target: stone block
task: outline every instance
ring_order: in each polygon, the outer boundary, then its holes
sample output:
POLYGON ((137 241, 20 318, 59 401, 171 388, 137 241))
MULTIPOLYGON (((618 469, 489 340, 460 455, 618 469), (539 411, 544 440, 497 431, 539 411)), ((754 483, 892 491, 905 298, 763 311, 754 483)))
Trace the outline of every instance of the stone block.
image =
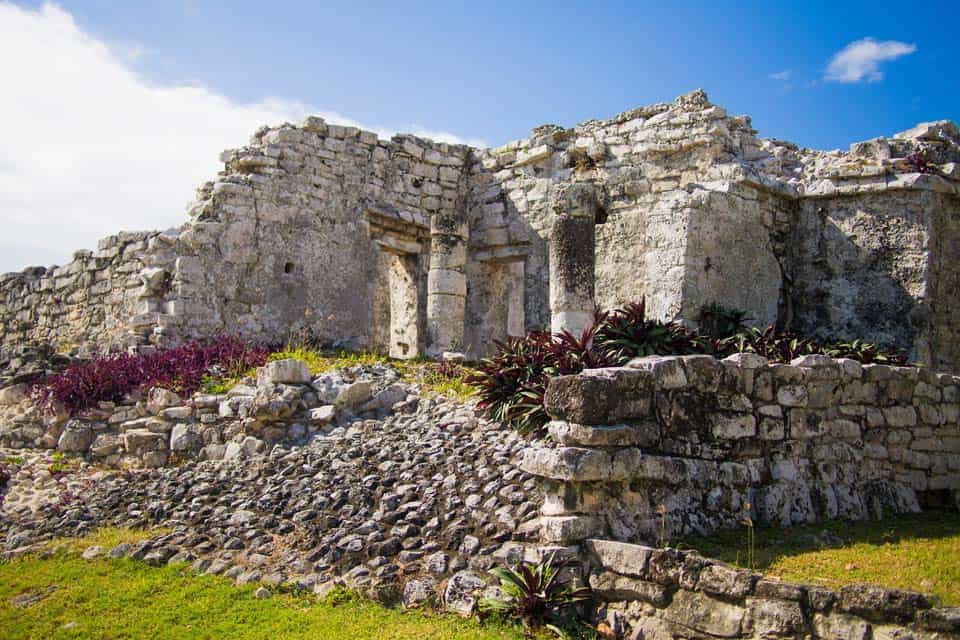
POLYGON ((749 611, 750 624, 756 637, 764 638, 777 637, 794 637, 804 628, 804 619, 801 607, 798 602, 755 597, 746 599, 746 605, 749 611))
POLYGON ((90 425, 84 423, 77 420, 70 420, 66 425, 61 433, 57 442, 57 449, 61 451, 72 453, 86 453, 93 441, 94 435, 90 425))
POLYGON ((623 576, 607 571, 592 573, 589 577, 589 584, 594 593, 606 602, 622 602, 637 601, 646 602, 657 607, 664 607, 670 602, 670 593, 667 588, 662 585, 635 578, 623 576))
POLYGON ((628 448, 611 451, 578 447, 561 447, 559 448, 529 448, 524 451, 520 464, 521 469, 533 475, 559 480, 582 482, 593 481, 624 480, 632 476, 640 464, 642 456, 639 449, 628 448))
POLYGON ((124 447, 127 452, 132 455, 141 455, 148 452, 154 452, 166 450, 168 441, 166 436, 146 429, 131 429, 123 434, 124 447))
POLYGON ((578 542, 602 534, 603 530, 602 522, 594 516, 574 515, 572 516, 542 516, 539 521, 541 540, 545 542, 565 545, 578 542))
POLYGON ((646 546, 606 540, 591 539, 585 542, 585 547, 599 564, 606 569, 621 575, 642 578, 645 574, 647 565, 652 549, 646 546))
POLYGON ((870 640, 872 626, 863 619, 853 616, 836 613, 828 615, 818 613, 813 616, 813 628, 817 638, 836 640, 870 640))
POLYGON ((683 388, 688 385, 688 380, 684 366, 682 357, 674 356, 649 356, 633 359, 628 362, 627 367, 650 372, 653 376, 655 386, 659 389, 670 390, 683 388))
POLYGON ((778 388, 776 397, 779 404, 786 407, 806 407, 809 397, 807 387, 799 385, 785 385, 778 388))
POLYGON ((699 580, 697 584, 699 589, 710 594, 734 598, 741 598, 751 593, 758 576, 747 570, 734 568, 717 564, 705 567, 700 573, 699 580))
POLYGON ((741 368, 748 369, 757 369, 768 366, 769 362, 767 359, 757 354, 746 352, 741 352, 724 358, 723 362, 733 363, 741 368))
POLYGON ((608 423, 608 409, 614 401, 615 393, 615 381, 611 378, 605 378, 577 375, 553 377, 549 380, 544 403, 546 411, 552 418, 587 425, 599 425, 608 423))
POLYGON ((181 397, 173 391, 158 387, 155 387, 149 391, 147 399, 147 410, 151 413, 158 414, 164 409, 184 404, 181 397))
POLYGON ((371 399, 373 392, 372 385, 366 381, 356 381, 342 388, 337 395, 333 403, 336 409, 348 409, 352 411, 360 407, 371 399))
POLYGON ((751 437, 755 436, 757 432, 756 418, 751 414, 711 414, 710 417, 712 433, 715 438, 723 440, 733 440, 751 437))
POLYGON ((277 384, 310 384, 312 376, 307 363, 298 359, 290 358, 269 362, 257 370, 257 383, 259 387, 277 384))
POLYGON ((931 608, 931 603, 924 594, 863 584, 851 584, 840 588, 839 606, 842 611, 860 616, 875 622, 894 622, 904 623, 912 621, 919 611, 931 608))
POLYGON ((642 428, 645 432, 644 442, 658 439, 658 428, 655 422, 650 421, 645 426, 623 425, 584 425, 558 420, 550 422, 547 426, 548 431, 553 439, 563 445, 595 447, 614 446, 630 446, 638 444, 638 430, 642 428))
POLYGON ((29 397, 29 389, 28 385, 23 383, 8 386, 0 389, 0 406, 6 406, 20 403, 29 397))
POLYGON ((886 424, 891 427, 909 427, 917 425, 917 413, 913 406, 894 406, 892 407, 884 407, 882 411, 886 424))
POLYGON ((740 606, 722 601, 700 593, 681 590, 676 593, 671 604, 662 611, 662 617, 669 621, 699 632, 723 638, 733 638, 741 635, 748 611, 740 606))

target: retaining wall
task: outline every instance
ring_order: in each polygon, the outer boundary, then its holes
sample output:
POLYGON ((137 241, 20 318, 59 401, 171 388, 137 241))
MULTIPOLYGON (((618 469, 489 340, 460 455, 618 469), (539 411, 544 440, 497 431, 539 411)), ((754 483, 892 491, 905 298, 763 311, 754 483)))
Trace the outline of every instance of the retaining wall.
POLYGON ((597 596, 606 601, 606 620, 625 637, 648 640, 675 638, 772 638, 776 637, 863 640, 960 638, 960 615, 956 608, 936 608, 933 601, 923 594, 860 584, 847 585, 836 591, 821 586, 792 584, 765 578, 745 569, 737 569, 700 556, 696 552, 656 548, 593 539, 584 544, 585 573, 597 596))
POLYGON ((520 466, 542 479, 545 493, 540 530, 545 541, 567 543, 594 537, 633 542, 655 541, 662 525, 669 537, 708 533, 719 528, 737 526, 748 515, 756 522, 786 526, 831 518, 862 519, 891 513, 919 511, 922 504, 954 502, 960 485, 960 426, 958 422, 960 377, 917 368, 862 364, 849 360, 807 355, 788 364, 772 364, 755 354, 739 354, 720 361, 708 356, 637 358, 625 367, 594 370, 551 379, 546 396, 553 446, 527 449, 520 466))

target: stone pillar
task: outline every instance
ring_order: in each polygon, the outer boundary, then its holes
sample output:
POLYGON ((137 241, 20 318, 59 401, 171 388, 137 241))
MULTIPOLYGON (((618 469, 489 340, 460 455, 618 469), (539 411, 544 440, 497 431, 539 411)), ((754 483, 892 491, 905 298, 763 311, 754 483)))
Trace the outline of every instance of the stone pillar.
POLYGON ((578 183, 569 186, 559 199, 549 245, 551 327, 553 332, 567 330, 578 336, 592 321, 595 305, 595 225, 597 206, 594 188, 591 184, 578 183))
POLYGON ((430 249, 430 268, 428 274, 427 319, 428 355, 436 357, 447 351, 465 351, 464 336, 466 297, 466 243, 468 235, 468 225, 461 212, 438 212, 432 216, 430 227, 431 240, 430 249))

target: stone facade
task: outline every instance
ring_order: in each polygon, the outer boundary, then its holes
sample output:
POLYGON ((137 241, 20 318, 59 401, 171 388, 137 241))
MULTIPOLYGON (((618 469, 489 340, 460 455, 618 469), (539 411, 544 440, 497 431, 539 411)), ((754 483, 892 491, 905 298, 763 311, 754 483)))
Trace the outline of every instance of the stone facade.
POLYGON ((929 123, 895 136, 853 145, 849 152, 816 152, 757 137, 748 117, 732 117, 697 90, 668 104, 658 104, 566 129, 547 124, 526 138, 492 150, 442 144, 405 135, 382 141, 369 132, 328 124, 317 118, 258 131, 247 146, 223 153, 224 171, 200 189, 183 226, 163 233, 124 234, 105 240, 96 253, 82 252, 66 266, 5 275, 0 282, 0 346, 11 347, 30 341, 85 348, 172 344, 187 338, 229 331, 268 341, 282 341, 292 328, 310 327, 322 340, 409 357, 453 350, 484 356, 495 340, 532 329, 581 327, 592 302, 606 308, 643 298, 659 319, 695 318, 703 304, 717 302, 746 310, 755 325, 775 323, 816 334, 878 341, 908 350, 918 362, 954 370, 960 361, 957 321, 951 294, 959 278, 960 134, 952 122, 929 123))
POLYGON ((960 377, 917 368, 870 365, 822 356, 803 356, 789 365, 772 364, 753 354, 738 354, 721 361, 708 356, 651 357, 634 359, 627 367, 595 370, 551 379, 545 396, 553 444, 527 448, 520 468, 542 479, 545 496, 540 528, 544 541, 567 544, 593 536, 628 542, 653 542, 664 532, 671 537, 706 534, 720 528, 737 527, 747 515, 757 522, 785 526, 834 518, 857 520, 901 512, 916 512, 925 504, 954 504, 960 493, 960 377))
POLYGON ((932 600, 923 594, 860 584, 850 584, 837 591, 820 586, 792 584, 774 580, 703 557, 692 551, 650 547, 593 539, 584 544, 585 577, 599 598, 607 603, 604 617, 619 636, 639 640, 663 640, 679 638, 809 638, 862 640, 960 638, 960 612, 955 608, 936 608, 932 600))

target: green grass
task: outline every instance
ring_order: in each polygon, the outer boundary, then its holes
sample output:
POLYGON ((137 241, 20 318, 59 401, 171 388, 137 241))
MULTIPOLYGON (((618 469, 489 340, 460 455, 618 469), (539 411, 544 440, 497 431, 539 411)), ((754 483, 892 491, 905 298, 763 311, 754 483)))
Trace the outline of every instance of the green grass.
POLYGON ((111 529, 61 547, 58 552, 47 558, 33 556, 0 563, 0 636, 3 640, 81 638, 204 639, 208 638, 253 639, 407 639, 436 638, 471 640, 517 639, 524 637, 519 628, 477 622, 429 612, 387 608, 358 597, 338 597, 319 602, 312 594, 275 593, 271 599, 259 600, 254 597, 255 586, 234 587, 229 579, 215 576, 195 576, 186 565, 155 568, 127 559, 84 561, 75 552, 92 544, 106 546, 155 534, 111 529), (20 609, 11 604, 12 597, 30 593, 45 594, 39 602, 20 609))
MULTIPOLYGON (((426 358, 419 358, 408 360, 393 359, 380 354, 369 352, 348 352, 344 351, 332 353, 323 352, 301 347, 295 347, 272 353, 269 360, 279 360, 292 358, 303 360, 315 376, 334 370, 360 366, 386 365, 395 368, 404 382, 420 384, 426 394, 441 395, 464 401, 474 394, 476 389, 465 380, 471 371, 463 366, 455 376, 445 376, 438 371, 436 363, 426 358)), ((221 378, 207 377, 204 381, 205 393, 224 394, 246 377, 255 375, 255 368, 221 378)))
MULTIPOLYGON (((833 588, 856 582, 931 593, 945 605, 960 605, 960 513, 929 512, 876 521, 855 522, 833 521, 811 526, 778 529, 758 527, 756 533, 754 569, 790 582, 814 583, 833 588), (822 537, 823 531, 838 537, 842 544, 834 547, 823 548, 808 538, 811 534, 822 537)), ((695 549, 704 555, 746 567, 748 554, 748 530, 744 529, 720 532, 710 537, 688 539, 678 546, 695 549)))
POLYGON ((469 398, 476 389, 465 380, 470 371, 462 366, 456 376, 444 376, 438 371, 436 363, 424 357, 406 360, 396 359, 372 352, 346 352, 326 353, 300 347, 285 350, 271 354, 270 360, 293 358, 304 360, 313 374, 317 375, 337 369, 342 369, 358 366, 386 365, 397 370, 402 380, 409 383, 419 383, 427 394, 443 395, 462 400, 469 398))

